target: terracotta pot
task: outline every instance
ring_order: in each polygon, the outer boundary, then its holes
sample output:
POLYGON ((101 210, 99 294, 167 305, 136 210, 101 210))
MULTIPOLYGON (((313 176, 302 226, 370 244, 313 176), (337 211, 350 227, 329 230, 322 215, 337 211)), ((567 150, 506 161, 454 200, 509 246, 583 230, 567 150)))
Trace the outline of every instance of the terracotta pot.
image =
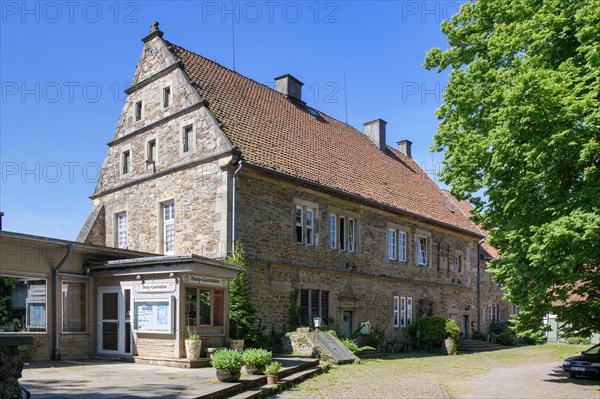
POLYGON ((241 375, 241 374, 240 370, 224 370, 216 369, 216 374, 218 381, 223 382, 236 382, 240 379, 241 375))
POLYGON ((185 340, 185 344, 186 352, 187 359, 194 360, 196 360, 200 358, 202 344, 202 340, 185 340))
POLYGON ((246 372, 247 374, 256 375, 264 375, 264 372, 266 367, 265 365, 259 366, 251 365, 247 365, 245 366, 246 372))
POLYGON ((278 380, 278 376, 276 375, 272 375, 274 376, 267 376, 267 384, 272 385, 277 384, 278 380))
POLYGON ((230 349, 236 350, 242 352, 244 348, 244 341, 242 338, 241 340, 235 339, 230 339, 230 349))

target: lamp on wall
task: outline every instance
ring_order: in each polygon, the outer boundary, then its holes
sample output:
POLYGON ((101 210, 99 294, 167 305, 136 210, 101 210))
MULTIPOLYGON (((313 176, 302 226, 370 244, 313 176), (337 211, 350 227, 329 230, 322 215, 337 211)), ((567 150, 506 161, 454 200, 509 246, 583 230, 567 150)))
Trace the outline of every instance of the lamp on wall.
POLYGON ((178 279, 175 273, 173 272, 171 272, 168 277, 171 278, 173 278, 176 284, 178 281, 178 279))
POLYGON ((140 281, 142 285, 143 283, 144 285, 144 280, 143 276, 142 276, 138 274, 136 277, 136 280, 140 281))

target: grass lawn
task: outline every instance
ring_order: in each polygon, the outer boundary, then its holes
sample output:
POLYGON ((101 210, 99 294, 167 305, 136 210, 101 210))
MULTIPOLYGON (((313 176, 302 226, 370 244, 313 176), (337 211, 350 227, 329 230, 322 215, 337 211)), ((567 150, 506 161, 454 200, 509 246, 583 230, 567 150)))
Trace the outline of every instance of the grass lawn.
POLYGON ((554 362, 561 363, 564 358, 578 354, 589 346, 558 344, 546 344, 544 345, 520 347, 482 353, 448 356, 417 352, 391 355, 384 359, 370 360, 363 361, 359 364, 334 367, 327 373, 306 381, 281 396, 285 398, 313 397, 317 398, 392 397, 440 397, 439 384, 443 384, 453 397, 453 385, 500 367, 509 367, 533 362, 537 363, 554 362))

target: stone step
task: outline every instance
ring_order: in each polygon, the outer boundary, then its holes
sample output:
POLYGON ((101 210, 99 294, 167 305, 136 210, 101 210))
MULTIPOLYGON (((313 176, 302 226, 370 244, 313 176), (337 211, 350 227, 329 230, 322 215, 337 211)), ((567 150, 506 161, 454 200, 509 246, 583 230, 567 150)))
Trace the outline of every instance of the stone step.
POLYGON ((243 375, 237 383, 224 383, 218 382, 199 391, 182 396, 182 399, 210 399, 233 398, 241 399, 256 398, 263 398, 268 396, 277 391, 289 381, 290 384, 296 382, 313 374, 320 372, 319 359, 309 358, 302 358, 291 356, 275 356, 272 361, 280 361, 283 365, 278 375, 280 383, 276 385, 267 385, 266 376, 254 375, 243 375))
POLYGON ((472 353, 492 351, 506 349, 507 347, 500 345, 482 341, 476 340, 462 340, 459 342, 459 346, 458 350, 463 353, 472 353))
POLYGON ((361 359, 378 359, 383 358, 388 356, 388 353, 376 351, 364 351, 357 354, 357 356, 361 359))

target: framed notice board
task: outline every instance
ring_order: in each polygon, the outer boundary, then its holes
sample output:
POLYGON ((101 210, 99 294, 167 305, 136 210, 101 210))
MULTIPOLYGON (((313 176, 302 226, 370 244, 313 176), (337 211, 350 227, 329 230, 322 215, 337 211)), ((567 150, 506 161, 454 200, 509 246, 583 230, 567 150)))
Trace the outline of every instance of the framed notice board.
POLYGON ((171 334, 174 333, 174 297, 162 298, 150 299, 140 298, 134 299, 134 330, 138 332, 171 334))

